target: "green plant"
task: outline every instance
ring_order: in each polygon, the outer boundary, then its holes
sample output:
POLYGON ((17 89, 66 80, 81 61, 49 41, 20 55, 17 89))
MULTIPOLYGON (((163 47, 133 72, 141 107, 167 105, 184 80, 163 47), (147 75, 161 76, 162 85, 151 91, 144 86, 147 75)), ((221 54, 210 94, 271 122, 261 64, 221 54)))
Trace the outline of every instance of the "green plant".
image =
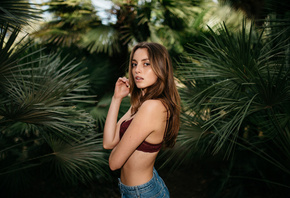
POLYGON ((289 138, 290 108, 289 59, 289 39, 281 39, 289 29, 285 28, 279 31, 271 32, 269 25, 266 33, 257 29, 252 25, 248 26, 245 22, 242 28, 239 32, 230 32, 225 24, 217 31, 211 31, 210 37, 204 37, 205 43, 190 46, 192 53, 186 55, 186 63, 181 63, 178 72, 180 81, 182 85, 180 92, 183 102, 184 116, 178 142, 179 147, 173 150, 173 155, 177 157, 176 165, 180 165, 184 162, 190 162, 194 157, 203 155, 207 156, 211 155, 216 156, 221 164, 220 176, 213 176, 221 181, 219 186, 215 184, 214 193, 209 196, 218 197, 223 196, 234 197, 242 197, 261 192, 266 185, 273 195, 285 196, 290 187, 286 184, 290 174, 289 165, 290 160, 290 143, 289 138), (254 182, 258 183, 255 190, 251 190, 254 182), (277 177, 274 175, 282 175, 277 177))
POLYGON ((65 64, 58 54, 45 55, 41 49, 23 38, 16 42, 20 28, 15 28, 7 24, 2 26, 0 38, 0 61, 0 85, 1 89, 0 100, 0 167, 1 189, 6 189, 7 196, 29 189, 30 185, 39 182, 47 182, 51 179, 71 184, 84 183, 95 179, 99 176, 108 176, 106 154, 103 150, 100 134, 96 134, 96 129, 93 118, 77 105, 83 103, 92 103, 92 96, 86 96, 82 94, 88 90, 87 76, 81 75, 82 70, 74 70, 79 65, 73 60, 65 64))

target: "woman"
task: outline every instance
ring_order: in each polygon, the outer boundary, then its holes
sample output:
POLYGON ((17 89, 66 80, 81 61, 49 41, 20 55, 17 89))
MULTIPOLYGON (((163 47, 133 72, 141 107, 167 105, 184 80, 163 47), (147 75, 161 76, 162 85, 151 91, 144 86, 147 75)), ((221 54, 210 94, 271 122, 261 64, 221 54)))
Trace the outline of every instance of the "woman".
POLYGON ((136 45, 133 49, 130 56, 129 73, 129 80, 124 77, 117 80, 114 93, 108 113, 104 129, 103 145, 105 149, 112 149, 109 159, 109 165, 112 170, 121 169, 121 174, 119 180, 119 185, 122 197, 169 197, 169 193, 167 188, 163 181, 159 176, 154 167, 155 159, 163 144, 167 147, 173 147, 175 143, 179 128, 180 98, 174 81, 172 64, 168 52, 164 46, 156 43, 151 43, 143 42, 136 45), (131 97, 131 107, 123 117, 117 122, 117 118, 121 101, 130 93, 131 97))

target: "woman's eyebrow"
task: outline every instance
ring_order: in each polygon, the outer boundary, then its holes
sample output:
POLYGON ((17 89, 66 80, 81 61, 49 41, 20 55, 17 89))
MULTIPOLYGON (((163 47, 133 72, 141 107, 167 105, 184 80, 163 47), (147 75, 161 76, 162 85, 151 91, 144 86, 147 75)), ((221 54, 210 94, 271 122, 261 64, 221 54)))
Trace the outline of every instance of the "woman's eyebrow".
MULTIPOLYGON (((146 59, 142 59, 141 61, 148 61, 150 59, 148 58, 144 58, 146 59)), ((133 59, 131 60, 134 61, 139 62, 137 60, 133 59)))

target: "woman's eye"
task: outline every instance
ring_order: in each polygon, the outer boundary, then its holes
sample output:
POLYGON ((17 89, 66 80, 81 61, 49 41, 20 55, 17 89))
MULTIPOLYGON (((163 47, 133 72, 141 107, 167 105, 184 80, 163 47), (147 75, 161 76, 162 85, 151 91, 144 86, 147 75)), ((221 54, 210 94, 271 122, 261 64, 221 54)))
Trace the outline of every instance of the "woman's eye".
POLYGON ((134 67, 138 65, 135 63, 130 64, 133 66, 131 67, 134 67))
POLYGON ((150 66, 150 63, 144 63, 145 66, 150 66))

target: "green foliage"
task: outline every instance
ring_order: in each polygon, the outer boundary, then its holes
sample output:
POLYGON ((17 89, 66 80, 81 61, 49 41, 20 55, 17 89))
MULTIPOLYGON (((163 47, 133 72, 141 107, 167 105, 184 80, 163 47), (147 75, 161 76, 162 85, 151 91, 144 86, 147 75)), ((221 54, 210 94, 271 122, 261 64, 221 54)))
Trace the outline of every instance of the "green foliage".
POLYGON ((278 16, 279 19, 289 19, 289 10, 290 6, 288 0, 269 0, 257 1, 237 0, 220 0, 220 2, 227 4, 228 4, 232 7, 237 10, 242 10, 248 18, 254 19, 258 25, 263 25, 265 19, 271 15, 273 14, 277 16, 278 16))
POLYGON ((60 55, 45 55, 42 50, 32 44, 23 40, 15 45, 19 30, 8 25, 4 25, 1 29, 0 72, 1 85, 0 104, 0 162, 0 187, 6 189, 7 196, 29 187, 30 182, 48 181, 50 179, 61 181, 71 184, 80 182, 85 183, 99 176, 107 176, 107 164, 106 155, 103 151, 101 138, 96 132, 94 121, 90 115, 83 110, 78 108, 77 104, 84 103, 92 103, 91 96, 81 95, 88 90, 87 76, 81 75, 82 70, 74 70, 78 66, 73 60, 69 62, 60 59, 60 55))
MULTIPOLYGON (((224 179, 224 183, 217 192, 216 197, 220 196, 228 185, 227 181, 232 181, 236 178, 245 178, 273 184, 277 187, 282 186, 287 189, 286 181, 289 176, 290 148, 289 130, 290 116, 289 111, 290 107, 289 60, 289 39, 280 39, 289 29, 282 29, 272 37, 270 26, 268 32, 256 30, 252 24, 248 29, 245 23, 240 32, 230 32, 225 24, 217 31, 211 31, 210 37, 204 37, 205 43, 198 45, 191 45, 192 53, 186 56, 187 63, 180 64, 178 75, 183 87, 180 92, 184 105, 185 119, 179 135, 182 148, 174 150, 174 155, 183 162, 192 160, 192 158, 200 153, 223 156, 228 166, 227 172, 229 176, 224 179), (238 157, 242 153, 248 153, 256 155, 251 160, 256 160, 240 168, 238 157), (278 174, 284 174, 285 177, 278 178, 272 177, 269 171, 278 174), (254 169, 260 169, 260 174, 252 174, 254 169), (273 170, 264 170, 265 163, 273 170)), ((247 188, 238 190, 245 193, 247 188)), ((241 156, 245 161, 246 162, 245 156, 241 156)), ((237 185, 247 186, 241 183, 237 185)))
MULTIPOLYGON (((107 92, 112 92, 116 79, 121 76, 125 76, 127 69, 130 48, 137 42, 149 40, 162 43, 172 50, 173 53, 177 54, 181 53, 183 49, 182 45, 188 41, 180 42, 179 39, 183 36, 182 32, 186 30, 198 11, 197 6, 201 1, 182 1, 178 0, 160 1, 131 1, 127 2, 121 1, 113 1, 114 5, 107 15, 116 17, 117 21, 106 24, 102 24, 95 11, 90 1, 80 1, 71 0, 67 1, 50 1, 44 4, 49 6, 47 10, 52 13, 52 20, 42 25, 39 31, 32 34, 40 43, 46 47, 47 52, 54 51, 60 51, 69 56, 68 60, 75 58, 82 62, 75 70, 80 70, 85 67, 89 68, 83 73, 89 75, 89 93, 97 96, 98 103, 106 99, 107 92)), ((98 121, 104 121, 106 114, 101 105, 97 104, 97 107, 90 105, 83 105, 87 112, 91 112, 96 116, 98 125, 100 130, 103 124, 98 121)))
MULTIPOLYGON (((6 188, 8 193, 30 187, 36 183, 61 181, 65 184, 78 185, 108 176, 107 163, 108 152, 102 150, 100 132, 102 132, 116 78, 125 75, 130 47, 140 41, 153 41, 161 43, 168 48, 175 62, 182 55, 177 74, 182 102, 181 128, 175 148, 164 152, 161 157, 166 157, 166 163, 171 164, 173 168, 186 164, 190 164, 207 159, 216 165, 215 169, 205 167, 204 175, 210 176, 209 197, 248 197, 250 190, 252 194, 260 194, 266 185, 270 195, 282 197, 285 191, 289 177, 289 112, 289 14, 285 5, 272 7, 266 10, 267 22, 261 21, 255 23, 265 25, 261 31, 252 25, 244 24, 239 32, 234 31, 241 26, 240 19, 241 15, 234 13, 226 7, 221 8, 211 1, 181 0, 169 0, 133 1, 113 0, 114 5, 108 14, 117 18, 116 23, 103 24, 90 0, 52 0, 45 3, 52 14, 52 20, 42 25, 40 29, 33 34, 33 41, 27 42, 26 37, 18 39, 23 25, 27 25, 30 20, 38 18, 35 5, 22 1, 1 1, 0 10, 0 90, 0 169, 1 189, 6 188), (42 49, 31 43, 37 42, 46 48, 42 49), (224 20, 226 25, 216 26, 218 22, 224 20), (97 98, 97 102, 92 101, 92 95, 97 98)), ((120 108, 120 115, 126 112, 130 106, 127 97, 120 108)), ((244 4, 238 4, 243 8, 244 4)))
POLYGON ((108 53, 109 56, 111 56, 115 53, 120 53, 119 39, 119 35, 117 31, 113 28, 114 27, 101 25, 97 27, 88 31, 85 35, 83 35, 80 45, 87 49, 90 53, 101 53, 103 52, 108 53))
POLYGON ((31 3, 27 0, 12 0, 14 1, 8 0, 1 0, 0 11, 0 24, 2 25, 8 23, 12 26, 16 26, 17 27, 21 25, 29 25, 29 22, 36 19, 40 19, 39 15, 41 12, 41 10, 36 8, 36 4, 31 3))
POLYGON ((42 24, 42 28, 37 31, 33 33, 35 37, 41 38, 41 42, 47 45, 52 48, 55 47, 66 47, 75 46, 81 39, 83 34, 84 34, 89 30, 91 26, 95 26, 100 24, 100 20, 95 13, 94 8, 92 5, 91 1, 83 1, 70 0, 66 1, 49 1, 43 4, 50 7, 46 10, 54 14, 52 20, 46 23, 42 24))

